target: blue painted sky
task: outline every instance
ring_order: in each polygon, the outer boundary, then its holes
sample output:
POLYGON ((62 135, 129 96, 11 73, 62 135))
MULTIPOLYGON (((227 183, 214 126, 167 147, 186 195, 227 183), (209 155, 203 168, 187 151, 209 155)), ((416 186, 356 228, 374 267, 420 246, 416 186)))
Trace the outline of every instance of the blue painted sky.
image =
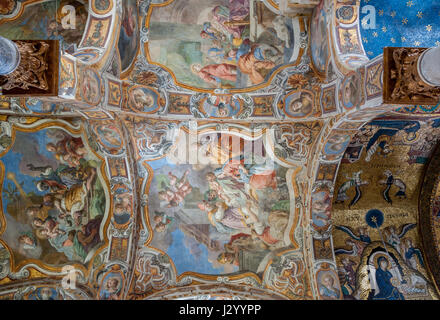
POLYGON ((432 47, 440 45, 440 0, 361 0, 360 13, 360 17, 361 21, 369 12, 362 13, 362 8, 369 5, 374 7, 376 12, 376 29, 367 29, 361 22, 361 36, 363 45, 368 57, 373 58, 383 53, 383 47, 432 47))
POLYGON ((176 165, 167 161, 167 157, 166 157, 150 162, 148 162, 148 164, 153 170, 157 170, 165 166, 175 167, 176 165))
MULTIPOLYGON (((3 163, 5 167, 5 176, 8 172, 12 172, 16 175, 16 179, 19 183, 23 182, 23 189, 26 193, 33 192, 38 195, 42 195, 45 193, 38 191, 34 182, 39 178, 28 175, 22 173, 19 168, 23 155, 21 152, 16 152, 12 151, 16 145, 20 143, 19 138, 22 137, 28 137, 33 139, 38 145, 38 152, 48 158, 54 158, 54 155, 46 150, 46 144, 51 141, 48 138, 46 134, 48 130, 41 130, 41 131, 30 133, 16 132, 16 140, 13 147, 11 149, 6 155, 0 158, 3 163)), ((14 184, 10 180, 5 177, 3 185, 4 190, 8 184, 14 184)), ((8 201, 3 193, 2 195, 4 207, 7 208, 8 201)), ((26 153, 26 150, 21 151, 26 153)))
POLYGON ((172 258, 175 265, 178 273, 180 274, 184 272, 189 271, 206 274, 220 274, 224 273, 223 268, 213 268, 211 264, 208 260, 208 251, 205 245, 200 244, 201 254, 197 259, 191 254, 190 250, 186 247, 184 242, 185 236, 183 232, 179 229, 176 229, 172 234, 173 239, 172 244, 168 247, 167 254, 172 258))

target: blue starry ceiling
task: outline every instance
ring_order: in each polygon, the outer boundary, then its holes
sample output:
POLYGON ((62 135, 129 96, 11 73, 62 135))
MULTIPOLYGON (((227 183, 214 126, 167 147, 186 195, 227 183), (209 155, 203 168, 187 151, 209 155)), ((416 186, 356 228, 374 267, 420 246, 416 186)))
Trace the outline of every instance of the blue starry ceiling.
POLYGON ((361 20, 361 35, 364 48, 369 58, 373 58, 383 53, 383 47, 429 47, 440 46, 440 0, 361 0, 360 16, 361 20), (368 29, 368 27, 373 26, 368 18, 369 12, 368 8, 362 9, 367 6, 373 6, 375 10, 376 22, 375 28, 368 29))

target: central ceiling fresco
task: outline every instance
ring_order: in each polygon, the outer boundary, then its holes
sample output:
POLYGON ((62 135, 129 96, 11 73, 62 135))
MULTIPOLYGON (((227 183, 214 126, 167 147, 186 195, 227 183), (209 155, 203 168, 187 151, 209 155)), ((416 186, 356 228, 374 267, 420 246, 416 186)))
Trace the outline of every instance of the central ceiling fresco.
POLYGON ((176 164, 168 158, 149 162, 148 166, 154 170, 154 176, 150 190, 149 219, 154 231, 154 236, 150 245, 167 253, 174 262, 178 273, 190 271, 207 274, 224 274, 242 271, 262 272, 271 251, 284 249, 290 245, 290 238, 285 239, 285 232, 291 216, 288 185, 286 181, 286 170, 277 164, 273 163, 262 143, 262 138, 252 141, 238 136, 209 134, 198 136, 203 150, 199 154, 206 153, 206 165, 199 164, 199 159, 195 165, 176 164), (245 159, 245 155, 258 147, 262 148, 260 159, 245 159), (233 139, 240 145, 234 153, 232 143, 233 139))

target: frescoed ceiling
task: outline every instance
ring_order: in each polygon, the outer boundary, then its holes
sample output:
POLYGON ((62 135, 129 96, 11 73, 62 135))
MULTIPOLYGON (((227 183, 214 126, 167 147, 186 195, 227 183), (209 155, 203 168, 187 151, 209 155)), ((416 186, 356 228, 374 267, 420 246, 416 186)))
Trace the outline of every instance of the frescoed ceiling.
POLYGON ((361 11, 361 34, 363 45, 368 57, 372 58, 383 53, 383 47, 402 47, 406 46, 415 47, 432 47, 440 45, 439 39, 440 35, 440 30, 438 27, 438 21, 440 14, 440 2, 436 0, 387 1, 373 0, 362 0, 360 5, 361 11), (376 14, 371 15, 372 19, 368 18, 373 9, 376 14))
MULTIPOLYGON (((301 9, 301 14, 285 13, 281 2, 253 0, 77 0, 13 1, 0 2, 0 36, 16 40, 60 40, 59 96, 49 98, 30 96, 0 96, 0 298, 5 299, 114 299, 291 299, 295 300, 378 299, 438 299, 437 280, 431 271, 436 262, 426 239, 420 236, 421 226, 436 226, 436 219, 422 222, 436 210, 434 199, 431 212, 419 213, 426 171, 440 137, 438 106, 400 106, 383 104, 383 57, 379 54, 388 41, 384 36, 373 46, 371 31, 362 29, 363 7, 375 1, 323 0, 301 9), (384 285, 375 275, 388 277, 384 285)), ((426 4, 413 3, 426 13, 434 35, 438 27, 426 4)), ((377 9, 376 25, 382 27, 380 10, 389 15, 391 2, 377 9)), ((390 27, 397 34, 412 33, 412 29, 390 27)), ((425 192, 435 199, 437 192, 434 186, 425 192)))

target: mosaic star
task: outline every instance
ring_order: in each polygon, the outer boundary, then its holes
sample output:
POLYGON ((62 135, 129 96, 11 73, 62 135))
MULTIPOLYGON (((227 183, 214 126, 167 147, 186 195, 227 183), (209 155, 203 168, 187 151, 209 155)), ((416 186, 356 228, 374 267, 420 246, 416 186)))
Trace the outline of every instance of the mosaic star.
POLYGON ((428 32, 432 31, 432 26, 431 25, 427 25, 426 28, 426 29, 428 32))
POLYGON ((423 18, 423 12, 421 11, 419 11, 417 15, 418 18, 423 18))

